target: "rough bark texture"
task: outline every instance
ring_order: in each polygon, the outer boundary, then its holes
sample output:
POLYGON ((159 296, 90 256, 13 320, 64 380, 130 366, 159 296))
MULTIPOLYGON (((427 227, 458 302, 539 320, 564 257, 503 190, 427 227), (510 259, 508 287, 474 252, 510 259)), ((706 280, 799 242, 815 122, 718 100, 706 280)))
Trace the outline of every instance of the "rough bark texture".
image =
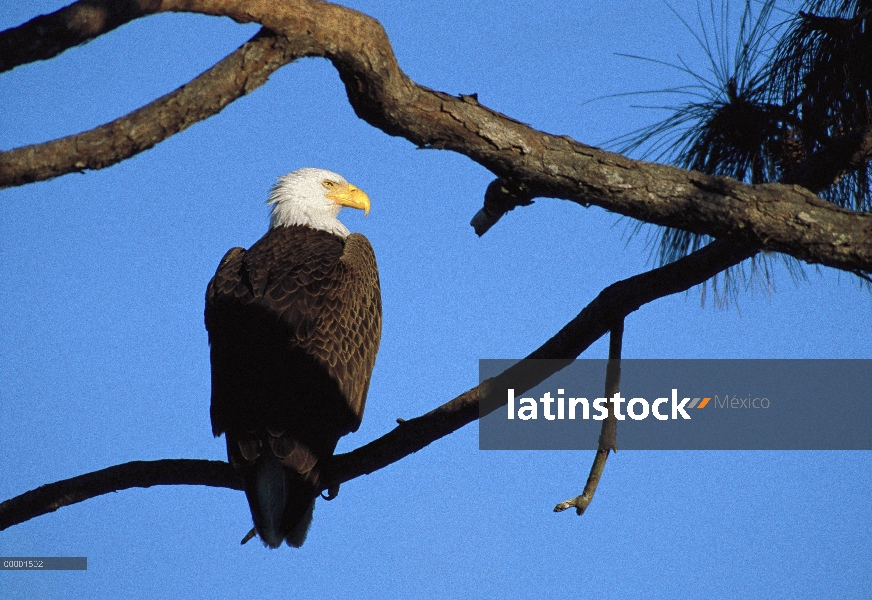
MULTIPOLYGON (((185 11, 228 16, 240 22, 256 21, 268 28, 210 70, 182 88, 129 115, 85 133, 0 154, 0 187, 19 185, 85 169, 97 169, 116 163, 221 110, 229 102, 262 84, 273 70, 301 56, 322 56, 334 62, 357 116, 389 134, 403 137, 419 146, 461 152, 497 175, 476 230, 484 231, 506 211, 541 195, 599 206, 637 219, 715 236, 720 239, 680 260, 606 287, 580 314, 527 358, 572 360, 644 303, 694 287, 765 248, 781 251, 801 259, 851 271, 872 271, 872 215, 839 209, 797 185, 744 185, 736 181, 628 159, 560 136, 546 134, 482 106, 474 96, 455 97, 416 85, 398 67, 385 32, 377 21, 350 9, 310 0, 82 0, 69 7, 0 34, 0 70, 50 57, 134 19, 154 12, 185 11)), ((163 484, 202 484, 241 489, 230 465, 208 461, 169 460, 129 463, 41 487, 0 504, 0 529, 109 491, 163 484)), ((391 464, 501 406, 500 401, 488 401, 491 379, 422 416, 402 422, 394 430, 355 451, 335 457, 323 474, 323 488, 333 490, 341 483, 391 464)), ((820 156, 821 168, 808 161, 790 179, 814 188, 839 175, 838 159, 820 156)), ((839 149, 853 160, 865 160, 870 155, 868 133, 862 133, 839 149)), ((526 391, 553 373, 541 371, 525 379, 526 391)))
POLYGON ((69 48, 89 41, 134 19, 159 9, 161 0, 84 0, 72 4, 56 12, 35 18, 20 26, 6 31, 0 37, 0 73, 36 60, 48 60, 69 48))
POLYGON ((209 70, 182 87, 123 117, 89 131, 40 144, 27 146, 0 154, 0 187, 21 185, 87 169, 102 169, 150 148, 161 141, 195 123, 219 112, 231 102, 263 84, 274 70, 294 59, 294 55, 288 52, 288 40, 267 30, 263 30, 248 42, 209 70))
MULTIPOLYGON (((377 21, 353 10, 312 0, 292 0, 279 4, 269 0, 165 0, 161 2, 134 2, 128 12, 111 13, 109 1, 85 0, 0 35, 0 48, 22 37, 22 27, 47 39, 69 28, 70 15, 85 8, 105 15, 103 22, 92 14, 88 22, 98 23, 78 30, 63 43, 71 46, 95 35, 119 25, 121 21, 154 12, 187 11, 230 17, 239 22, 258 22, 288 39, 282 52, 285 62, 301 56, 323 56, 334 62, 357 115, 387 133, 403 137, 421 147, 448 149, 465 154, 503 179, 525 185, 534 196, 549 196, 597 206, 643 221, 736 240, 749 245, 787 253, 802 260, 852 271, 872 271, 872 214, 847 211, 826 202, 799 186, 774 184, 750 186, 728 179, 630 159, 585 145, 567 137, 546 134, 480 105, 474 96, 455 97, 417 85, 399 69, 385 31, 377 21)), ((16 185, 86 168, 98 168, 118 161, 173 134, 197 118, 189 105, 178 109, 189 116, 180 119, 168 105, 162 113, 181 125, 167 127, 144 144, 121 141, 128 137, 127 117, 84 134, 0 154, 0 186, 16 185), (94 159, 92 148, 121 146, 113 159, 111 151, 94 159)), ((43 58, 63 50, 63 44, 46 42, 32 45, 32 55, 16 57, 14 64, 43 58)), ((221 109, 203 107, 201 119, 221 109)))

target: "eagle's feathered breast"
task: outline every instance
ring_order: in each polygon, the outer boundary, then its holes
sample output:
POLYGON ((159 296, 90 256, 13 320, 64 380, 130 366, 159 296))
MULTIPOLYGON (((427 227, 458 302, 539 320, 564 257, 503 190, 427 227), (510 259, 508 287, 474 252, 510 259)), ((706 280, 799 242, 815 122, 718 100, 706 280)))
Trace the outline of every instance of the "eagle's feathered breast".
MULTIPOLYGON (((359 428, 381 334, 381 301, 378 274, 373 249, 364 235, 352 234, 345 238, 306 226, 281 226, 273 228, 247 251, 237 247, 228 252, 207 288, 205 318, 211 346, 212 378, 212 423, 214 435, 227 434, 229 460, 245 475, 245 469, 268 445, 286 468, 297 471, 317 488, 317 470, 312 465, 332 455, 339 437, 359 428)), ((245 487, 251 504, 253 494, 245 487)))

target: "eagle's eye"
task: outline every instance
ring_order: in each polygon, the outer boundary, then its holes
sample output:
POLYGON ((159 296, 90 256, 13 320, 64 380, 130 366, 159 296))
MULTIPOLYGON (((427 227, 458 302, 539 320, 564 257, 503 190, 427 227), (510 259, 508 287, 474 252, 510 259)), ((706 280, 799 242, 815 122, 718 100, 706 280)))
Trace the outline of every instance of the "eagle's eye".
POLYGON ((327 188, 333 188, 336 184, 336 183, 330 180, 324 180, 322 183, 323 186, 327 188))

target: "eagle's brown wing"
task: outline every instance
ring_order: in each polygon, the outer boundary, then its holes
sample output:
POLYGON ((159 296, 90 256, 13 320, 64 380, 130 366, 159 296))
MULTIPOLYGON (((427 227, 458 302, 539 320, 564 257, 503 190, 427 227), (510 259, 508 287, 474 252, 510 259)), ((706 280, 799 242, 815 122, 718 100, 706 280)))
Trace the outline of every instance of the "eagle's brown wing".
MULTIPOLYGON (((317 486, 316 464, 331 456, 339 437, 359 427, 380 339, 381 327, 381 302, 378 274, 372 247, 363 235, 353 234, 344 239, 306 226, 275 227, 247 251, 235 247, 226 254, 207 289, 205 319, 211 346, 212 380, 212 422, 214 435, 227 434, 229 458, 251 484, 245 487, 258 526, 253 467, 267 445, 284 466, 317 486)), ((308 502, 292 509, 294 515, 308 508, 308 502)), ((288 515, 289 522, 300 518, 288 515)))
POLYGON ((338 387, 355 422, 343 433, 356 430, 362 417, 371 374, 378 349, 381 331, 381 303, 378 273, 371 245, 363 235, 352 234, 344 240, 331 234, 306 227, 280 227, 272 229, 248 251, 236 247, 227 253, 207 289, 205 322, 213 349, 213 379, 218 369, 217 390, 213 385, 213 404, 217 401, 219 422, 213 423, 216 435, 224 431, 227 423, 221 416, 235 400, 227 397, 240 385, 231 383, 224 389, 222 372, 235 373, 248 366, 249 373, 240 374, 243 380, 273 399, 286 394, 269 383, 285 380, 282 372, 294 366, 281 364, 279 358, 292 362, 306 354, 328 374, 338 387), (255 355, 261 364, 251 364, 255 355))

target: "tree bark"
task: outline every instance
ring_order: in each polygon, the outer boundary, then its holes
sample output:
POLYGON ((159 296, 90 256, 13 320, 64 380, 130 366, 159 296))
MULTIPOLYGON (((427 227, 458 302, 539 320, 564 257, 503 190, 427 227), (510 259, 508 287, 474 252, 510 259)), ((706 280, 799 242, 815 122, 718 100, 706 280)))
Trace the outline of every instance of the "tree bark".
MULTIPOLYGON (((456 97, 420 86, 400 71, 385 31, 377 21, 354 10, 311 0, 293 0, 278 4, 268 0, 165 0, 136 3, 136 9, 123 14, 132 18, 154 12, 183 11, 230 17, 242 23, 255 21, 286 38, 285 60, 306 56, 322 56, 332 61, 345 85, 351 105, 359 117, 390 135, 402 136, 418 146, 458 151, 489 169, 498 177, 526 187, 532 195, 559 198, 587 205, 592 204, 643 221, 718 237, 729 237, 745 245, 783 252, 810 263, 818 263, 853 272, 872 271, 872 214, 844 211, 796 185, 767 184, 750 186, 734 180, 633 160, 583 144, 568 137, 546 134, 481 105, 474 96, 456 97)), ((57 141, 0 153, 0 186, 15 185, 85 168, 99 168, 132 155, 126 140, 130 115, 98 130, 65 139, 64 152, 57 151, 57 141), (114 157, 94 159, 87 152, 90 145, 120 147, 114 157)), ((22 37, 22 27, 46 37, 57 31, 77 6, 108 11, 109 0, 83 0, 70 7, 0 34, 0 47, 22 37)), ((30 57, 18 57, 16 61, 36 60, 47 55, 46 44, 28 44, 36 48, 30 57)), ((107 16, 105 27, 118 25, 107 16)), ((93 26, 87 35, 100 33, 93 26)), ((184 117, 172 120, 191 124, 184 117)), ((218 111, 203 110, 204 117, 218 111)), ((170 126, 164 138, 175 132, 170 126)))

